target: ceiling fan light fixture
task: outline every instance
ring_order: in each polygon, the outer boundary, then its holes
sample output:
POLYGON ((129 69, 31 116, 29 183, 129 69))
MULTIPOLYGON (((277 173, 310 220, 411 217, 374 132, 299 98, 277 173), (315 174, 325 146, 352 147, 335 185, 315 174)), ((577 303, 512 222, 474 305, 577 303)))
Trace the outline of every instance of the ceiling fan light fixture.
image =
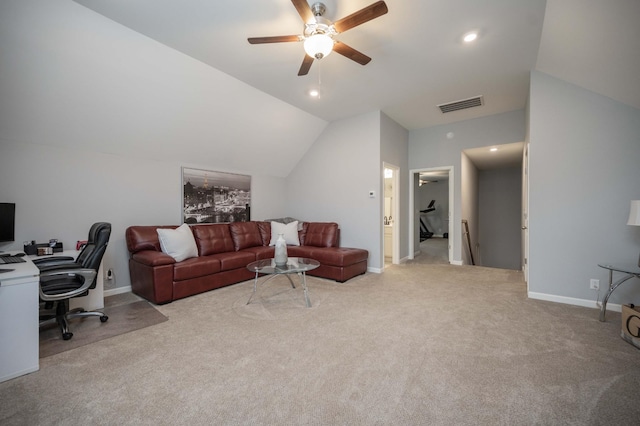
POLYGON ((304 49, 307 54, 311 57, 317 59, 321 59, 325 57, 330 54, 333 48, 334 43, 332 38, 326 34, 318 33, 320 34, 314 34, 306 38, 304 42, 304 49))
POLYGON ((466 43, 470 43, 476 40, 478 36, 478 32, 476 31, 472 31, 467 33, 463 36, 463 41, 466 43))

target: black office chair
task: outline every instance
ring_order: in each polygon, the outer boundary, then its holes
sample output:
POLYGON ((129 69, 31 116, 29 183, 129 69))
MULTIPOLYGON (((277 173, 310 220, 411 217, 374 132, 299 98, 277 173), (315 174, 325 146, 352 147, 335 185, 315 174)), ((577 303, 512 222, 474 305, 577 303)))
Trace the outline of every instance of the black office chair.
POLYGON ((103 312, 94 311, 85 311, 82 307, 69 311, 69 298, 86 296, 90 289, 95 288, 98 271, 109 240, 112 225, 104 222, 94 223, 90 229, 87 243, 75 260, 71 257, 55 257, 38 259, 34 261, 40 270, 40 299, 45 305, 45 309, 52 309, 55 303, 55 314, 44 314, 40 316, 40 326, 54 322, 58 323, 64 340, 72 339, 73 333, 69 332, 68 320, 77 317, 98 316, 103 323, 109 319, 103 312))

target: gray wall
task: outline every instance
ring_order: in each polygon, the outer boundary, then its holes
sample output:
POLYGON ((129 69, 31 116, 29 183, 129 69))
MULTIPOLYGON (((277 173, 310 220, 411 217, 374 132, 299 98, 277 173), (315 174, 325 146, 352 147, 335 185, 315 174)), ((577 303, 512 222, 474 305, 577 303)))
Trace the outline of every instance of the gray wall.
POLYGON ((462 186, 461 171, 461 153, 464 149, 524 141, 525 133, 525 110, 519 110, 482 118, 410 131, 409 136, 409 169, 436 168, 450 166, 454 166, 454 197, 455 209, 452 220, 456 224, 452 228, 455 235, 450 235, 450 239, 453 245, 453 261, 461 262, 461 212, 460 208, 462 199, 461 190, 462 186), (450 140, 446 136, 448 132, 454 132, 454 137, 450 140))
POLYGON ((516 270, 521 270, 521 252, 522 168, 509 168, 507 169, 483 170, 479 171, 478 200, 478 241, 479 245, 478 258, 478 265, 516 270))
POLYGON ((476 166, 465 153, 461 153, 461 204, 460 208, 461 216, 461 220, 467 220, 466 228, 463 223, 456 223, 456 228, 460 229, 462 233, 459 240, 462 245, 462 264, 469 265, 473 264, 478 265, 478 246, 479 212, 479 172, 476 166), (468 228, 468 236, 466 234, 468 228))
MULTIPOLYGON (((640 249, 640 227, 627 226, 630 200, 640 199, 640 166, 640 110, 625 105, 540 72, 532 72, 530 98, 530 154, 529 158, 530 188, 529 206, 530 220, 529 291, 531 296, 561 301, 579 304, 586 300, 595 301, 596 293, 589 289, 589 278, 601 279, 601 289, 606 286, 607 272, 596 265, 600 262, 636 263, 640 249)), ((640 303, 640 287, 635 279, 620 287, 611 298, 612 303, 640 303)))
POLYGON ((336 121, 329 124, 305 156, 296 166, 287 179, 287 203, 286 210, 290 216, 307 221, 335 221, 341 226, 341 246, 365 248, 369 251, 369 268, 381 269, 381 232, 383 195, 382 188, 382 170, 380 154, 380 112, 376 111, 347 119, 336 121), (377 197, 369 198, 369 190, 375 191, 377 197))

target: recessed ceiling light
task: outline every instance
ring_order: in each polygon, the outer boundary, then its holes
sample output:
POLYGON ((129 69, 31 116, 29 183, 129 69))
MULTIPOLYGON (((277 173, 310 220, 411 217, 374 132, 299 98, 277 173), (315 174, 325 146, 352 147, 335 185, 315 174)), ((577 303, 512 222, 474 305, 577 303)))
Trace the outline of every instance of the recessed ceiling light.
POLYGON ((467 43, 469 43, 477 39, 478 35, 478 33, 474 31, 472 32, 466 33, 463 37, 463 41, 467 43))
POLYGON ((310 97, 318 97, 320 93, 319 94, 319 90, 315 89, 310 89, 308 93, 310 97))
POLYGON ((494 147, 489 150, 492 152, 494 152, 498 151, 498 148, 494 147))

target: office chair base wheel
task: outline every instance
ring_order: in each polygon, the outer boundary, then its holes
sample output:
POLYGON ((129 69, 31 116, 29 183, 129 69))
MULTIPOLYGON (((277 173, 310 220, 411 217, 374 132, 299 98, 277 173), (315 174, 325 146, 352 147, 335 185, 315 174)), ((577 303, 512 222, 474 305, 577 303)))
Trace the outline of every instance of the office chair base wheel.
POLYGON ((69 332, 66 332, 62 334, 63 340, 69 340, 73 337, 73 333, 69 332))
POLYGON ((100 321, 103 323, 104 323, 110 318, 106 315, 104 315, 100 317, 100 321))

